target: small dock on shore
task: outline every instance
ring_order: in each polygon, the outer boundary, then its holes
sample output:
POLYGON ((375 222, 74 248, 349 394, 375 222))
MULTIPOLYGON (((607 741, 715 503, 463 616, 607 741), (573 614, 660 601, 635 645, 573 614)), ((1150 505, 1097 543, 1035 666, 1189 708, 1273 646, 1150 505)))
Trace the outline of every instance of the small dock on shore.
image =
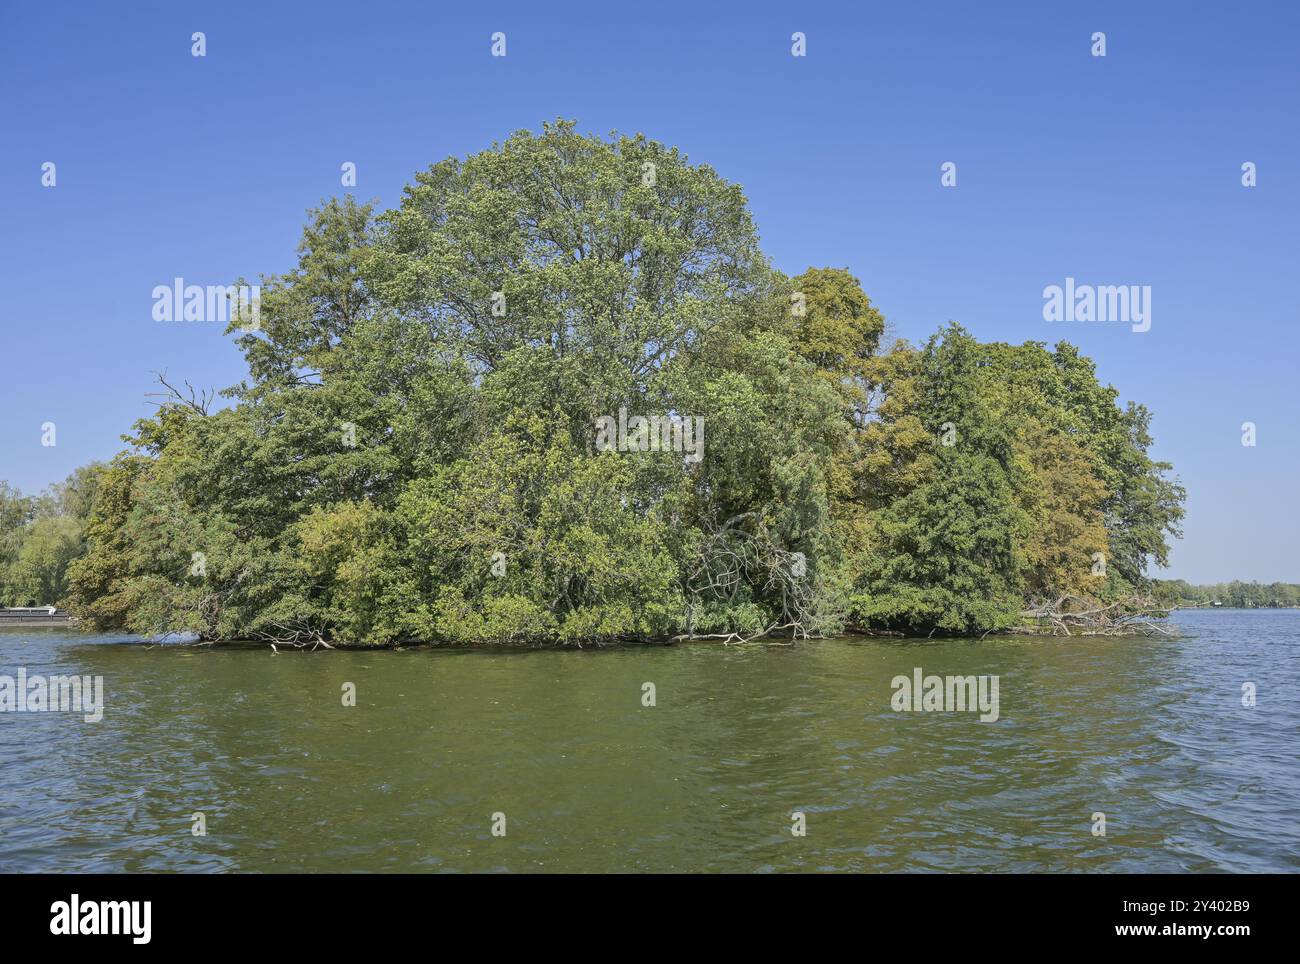
POLYGON ((63 626, 72 624, 73 618, 67 611, 51 606, 39 607, 0 608, 0 628, 24 626, 63 626))

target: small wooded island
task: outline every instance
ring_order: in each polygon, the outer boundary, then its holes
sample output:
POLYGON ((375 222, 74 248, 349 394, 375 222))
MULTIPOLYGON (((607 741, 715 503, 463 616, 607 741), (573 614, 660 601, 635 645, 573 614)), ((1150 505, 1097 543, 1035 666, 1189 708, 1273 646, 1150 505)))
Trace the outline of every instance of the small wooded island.
POLYGON ((742 189, 644 136, 593 138, 560 121, 464 159, 447 159, 418 174, 396 209, 380 213, 350 197, 325 203, 305 226, 297 269, 263 280, 255 325, 228 327, 248 361, 248 378, 215 397, 165 380, 156 414, 135 423, 128 450, 96 470, 60 598, 87 628, 197 632, 203 639, 377 645, 406 641, 556 643, 872 632, 978 634, 1030 626, 1043 631, 1108 631, 1156 609, 1147 567, 1165 563, 1182 515, 1183 489, 1150 454, 1149 411, 1098 381, 1093 363, 1068 343, 983 344, 953 323, 919 345, 885 340, 885 319, 847 269, 817 267, 787 278, 764 258, 742 189))

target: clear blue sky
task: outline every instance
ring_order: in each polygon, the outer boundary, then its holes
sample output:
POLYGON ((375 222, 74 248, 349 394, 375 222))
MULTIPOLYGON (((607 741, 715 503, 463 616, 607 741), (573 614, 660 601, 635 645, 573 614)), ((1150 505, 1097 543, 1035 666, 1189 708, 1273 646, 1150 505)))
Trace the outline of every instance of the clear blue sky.
POLYGON ((30 492, 122 447, 117 436, 144 412, 153 369, 219 388, 242 377, 242 360, 216 324, 156 324, 150 291, 178 275, 202 285, 289 268, 307 208, 338 192, 341 163, 358 164, 358 195, 392 206, 412 174, 437 159, 479 151, 513 130, 566 116, 589 132, 638 131, 678 147, 745 187, 769 256, 791 274, 812 265, 850 267, 900 335, 918 341, 952 318, 987 340, 1071 340, 1097 360, 1102 378, 1153 409, 1158 456, 1172 460, 1189 491, 1186 535, 1167 574, 1202 582, 1238 578, 1298 581, 1300 436, 1296 414, 1300 328, 1295 292, 1300 159, 1297 3, 611 3, 136 3, 65 5, 0 0, 0 273, 4 286, 0 387, 0 477, 30 492), (1070 276, 1092 284, 1151 284, 1153 325, 1144 335, 1117 324, 1043 321, 1041 290, 1070 276), (957 163, 958 187, 940 187, 939 165, 957 163), (1092 32, 1107 33, 1107 57, 1089 56, 1092 32), (1241 187, 1242 162, 1258 164, 1258 187, 1241 187), (57 188, 40 186, 42 162, 57 163, 57 188), (490 57, 492 32, 507 33, 507 57, 490 57), (1241 446, 1241 422, 1258 424, 1258 446, 1241 446), (807 57, 790 56, 791 32, 807 34, 807 57), (207 33, 207 57, 190 56, 192 32, 207 33), (57 446, 41 446, 41 423, 57 424, 57 446))

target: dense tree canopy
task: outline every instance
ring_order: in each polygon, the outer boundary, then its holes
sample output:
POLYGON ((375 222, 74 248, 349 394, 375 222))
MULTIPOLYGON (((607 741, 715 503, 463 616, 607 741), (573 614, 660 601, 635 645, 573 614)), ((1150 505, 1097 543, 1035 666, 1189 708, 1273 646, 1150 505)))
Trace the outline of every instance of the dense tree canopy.
POLYGON ((763 258, 744 195, 710 169, 643 137, 585 137, 564 121, 419 173, 395 210, 380 213, 347 197, 311 213, 294 271, 263 280, 259 330, 236 330, 250 372, 221 408, 175 394, 129 436, 133 447, 104 469, 84 525, 85 552, 71 565, 69 602, 92 626, 195 631, 206 637, 379 644, 401 640, 560 642, 773 632, 816 634, 852 628, 973 633, 1012 625, 1028 601, 1060 597, 1115 598, 1145 588, 1147 565, 1163 562, 1181 516, 1181 490, 1149 455, 1149 414, 1098 383, 1092 364, 1069 346, 982 344, 952 325, 918 348, 900 342, 882 350, 884 319, 849 271, 829 267, 786 278, 763 258), (631 445, 598 445, 600 421, 627 423, 631 445), (663 418, 665 445, 649 445, 635 427, 643 417, 663 418), (690 426, 698 452, 667 444, 669 426, 690 426))

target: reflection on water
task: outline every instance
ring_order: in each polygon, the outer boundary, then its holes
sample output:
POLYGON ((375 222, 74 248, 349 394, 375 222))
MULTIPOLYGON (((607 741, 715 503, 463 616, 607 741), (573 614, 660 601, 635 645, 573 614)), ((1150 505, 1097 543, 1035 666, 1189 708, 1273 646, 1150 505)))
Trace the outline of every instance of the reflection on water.
POLYGON ((1216 871, 1300 870, 1300 664, 1300 611, 1217 611, 1176 613, 1187 636, 1179 640, 990 638, 980 641, 848 640, 725 648, 709 644, 593 651, 300 652, 167 646, 38 630, 0 634, 0 672, 102 674, 107 692, 104 720, 90 725, 74 714, 0 713, 0 871, 259 871, 490 870, 515 871, 1216 871), (890 680, 917 667, 939 675, 998 674, 1001 719, 982 724, 973 713, 894 713, 890 680), (807 814, 807 837, 790 834, 793 811, 807 814), (1258 706, 1240 705, 1245 680, 1258 686, 1258 706), (490 835, 492 813, 507 814, 507 836, 490 835), (1106 813, 1107 837, 1092 836, 1093 812, 1106 813), (642 707, 642 683, 655 683, 657 706, 642 707), (193 813, 205 813, 208 836, 191 835, 193 813), (342 706, 343 683, 356 683, 357 706, 342 706))

